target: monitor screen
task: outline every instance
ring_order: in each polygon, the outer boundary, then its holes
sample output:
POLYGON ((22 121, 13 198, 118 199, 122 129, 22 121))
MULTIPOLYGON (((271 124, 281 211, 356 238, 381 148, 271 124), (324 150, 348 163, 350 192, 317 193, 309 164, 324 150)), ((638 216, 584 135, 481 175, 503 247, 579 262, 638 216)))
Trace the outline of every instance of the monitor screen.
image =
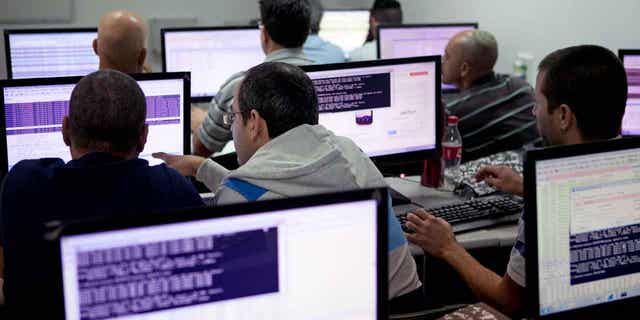
POLYGON ((92 43, 97 36, 97 30, 71 30, 47 30, 9 30, 5 35, 8 55, 7 60, 7 69, 10 79, 74 76, 83 76, 99 69, 99 60, 93 49, 92 43))
POLYGON ((436 148, 436 130, 438 97, 437 92, 439 73, 437 62, 433 60, 426 62, 412 62, 391 60, 331 65, 321 71, 307 71, 322 68, 304 67, 315 86, 318 98, 319 123, 338 135, 350 138, 370 157, 384 156, 419 151, 432 150, 436 148), (368 64, 376 64, 373 66, 362 66, 368 64))
POLYGON ((622 126, 622 134, 632 136, 640 136, 640 50, 635 54, 626 54, 621 57, 627 74, 628 84, 628 95, 627 104, 622 126))
MULTIPOLYGON (((7 151, 8 170, 20 160, 44 158, 61 158, 66 162, 71 160, 69 147, 64 144, 61 131, 63 118, 68 114, 70 97, 75 84, 80 78, 69 78, 66 84, 45 84, 44 79, 40 85, 4 85, 3 90, 5 135, 7 151)), ((153 165, 162 163, 162 161, 151 157, 151 153, 163 151, 175 154, 184 154, 185 145, 184 140, 184 126, 187 125, 184 112, 184 98, 185 82, 180 75, 173 79, 151 80, 139 80, 138 83, 145 94, 147 103, 147 124, 150 126, 146 145, 140 157, 149 161, 153 165)))
POLYGON ((66 320, 143 319, 147 320, 166 319, 377 319, 378 257, 378 206, 376 200, 359 200, 350 202, 274 210, 264 205, 257 214, 245 214, 191 221, 62 236, 60 246, 66 320))
POLYGON ((535 215, 537 223, 537 268, 539 304, 538 315, 545 316, 625 299, 640 295, 640 196, 640 181, 638 177, 640 165, 640 148, 629 149, 544 160, 538 160, 534 163, 536 204, 537 212, 525 213, 535 215))
POLYGON ((338 46, 346 53, 347 53, 363 45, 366 39, 369 29, 369 11, 365 9, 360 10, 325 10, 320 26, 319 36, 323 39, 332 43, 338 46))
MULTIPOLYGON (((388 59, 409 57, 439 55, 443 56, 447 45, 450 39, 456 34, 463 31, 477 29, 477 24, 468 23, 470 24, 432 25, 381 26, 379 29, 378 42, 379 49, 378 57, 382 59, 388 59)), ((455 89, 455 86, 451 85, 443 84, 442 89, 455 89)))
POLYGON ((239 72, 245 71, 264 61, 265 55, 261 48, 260 31, 257 27, 244 27, 238 28, 233 27, 229 28, 176 29, 163 30, 163 50, 164 72, 175 72, 190 71, 192 84, 191 95, 195 100, 207 100, 214 96, 225 82, 233 75, 239 72))

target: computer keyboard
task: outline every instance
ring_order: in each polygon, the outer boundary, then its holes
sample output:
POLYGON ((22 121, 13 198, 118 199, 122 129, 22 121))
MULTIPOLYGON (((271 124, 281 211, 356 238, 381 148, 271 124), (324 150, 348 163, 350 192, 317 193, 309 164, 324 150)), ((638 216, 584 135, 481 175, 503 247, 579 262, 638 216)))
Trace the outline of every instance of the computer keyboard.
MULTIPOLYGON (((453 227, 455 232, 467 231, 493 225, 517 221, 523 208, 524 204, 521 198, 508 195, 496 195, 485 197, 459 202, 453 204, 431 208, 425 208, 425 211, 430 212, 435 216, 443 219, 450 223, 453 227)), ((407 214, 414 210, 409 210, 397 216, 404 231, 409 233, 414 232, 406 228, 407 214)))

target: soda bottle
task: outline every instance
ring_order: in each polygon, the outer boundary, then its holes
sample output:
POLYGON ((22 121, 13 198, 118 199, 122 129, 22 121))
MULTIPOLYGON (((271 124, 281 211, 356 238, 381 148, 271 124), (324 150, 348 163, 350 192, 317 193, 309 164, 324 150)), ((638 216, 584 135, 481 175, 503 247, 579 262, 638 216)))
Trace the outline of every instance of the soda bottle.
POLYGON ((447 121, 447 126, 443 135, 442 148, 442 164, 445 174, 452 169, 457 169, 461 162, 462 150, 462 139, 457 126, 459 119, 457 116, 448 116, 447 121))

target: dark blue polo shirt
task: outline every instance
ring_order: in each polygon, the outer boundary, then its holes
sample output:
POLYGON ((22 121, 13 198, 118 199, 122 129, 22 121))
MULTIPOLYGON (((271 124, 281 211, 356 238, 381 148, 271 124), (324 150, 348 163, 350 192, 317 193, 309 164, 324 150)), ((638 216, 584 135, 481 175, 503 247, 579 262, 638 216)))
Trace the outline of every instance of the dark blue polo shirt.
POLYGON ((164 165, 150 166, 144 159, 124 160, 105 153, 92 153, 66 163, 59 159, 22 160, 11 169, 4 182, 0 200, 0 240, 5 251, 5 292, 7 304, 23 305, 30 303, 35 306, 45 301, 58 300, 61 294, 57 254, 58 250, 57 243, 44 241, 43 236, 46 232, 45 223, 55 220, 63 221, 142 214, 203 205, 201 198, 191 183, 176 171, 164 165))

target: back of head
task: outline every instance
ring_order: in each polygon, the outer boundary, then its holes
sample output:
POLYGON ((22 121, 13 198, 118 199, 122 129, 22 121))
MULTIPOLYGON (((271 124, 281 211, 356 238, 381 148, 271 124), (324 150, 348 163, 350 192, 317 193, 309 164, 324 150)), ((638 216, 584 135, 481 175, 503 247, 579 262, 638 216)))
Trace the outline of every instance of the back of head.
POLYGON ((147 28, 141 17, 132 12, 124 10, 116 10, 106 14, 101 18, 98 30, 98 34, 96 52, 99 55, 101 68, 108 68, 127 73, 135 73, 142 72, 142 67, 146 53, 146 44, 147 28))
POLYGON ((498 55, 498 46, 495 37, 487 31, 481 30, 474 30, 472 31, 466 31, 464 34, 463 47, 465 60, 470 62, 479 73, 486 73, 492 71, 497 61, 498 55))
POLYGON ((320 0, 310 0, 311 15, 310 18, 310 34, 318 34, 320 30, 320 26, 323 16, 324 12, 324 8, 320 0))
POLYGON ((295 48, 302 47, 309 33, 310 29, 311 10, 309 0, 260 0, 260 14, 263 25, 271 39, 276 43, 286 48, 295 48))
POLYGON ((75 87, 71 96, 69 111, 69 125, 71 142, 73 147, 102 152, 121 153, 130 152, 136 148, 145 129, 146 109, 146 103, 145 96, 135 80, 126 74, 112 70, 104 70, 95 72, 84 77, 75 87))
POLYGON ((267 62, 252 68, 248 71, 239 89, 238 100, 240 111, 246 114, 255 109, 265 121, 268 128, 270 138, 274 138, 302 124, 318 125, 318 103, 314 86, 310 78, 298 67, 288 64, 277 62, 267 62))
POLYGON ((539 66, 539 72, 544 75, 541 91, 546 97, 549 113, 562 104, 567 104, 575 115, 578 127, 583 138, 587 140, 601 140, 613 138, 620 134, 622 119, 624 115, 628 91, 626 74, 623 65, 614 53, 603 47, 592 45, 581 45, 558 50, 550 54, 542 60, 539 66))
POLYGON ((371 16, 375 19, 378 24, 401 24, 403 21, 403 15, 400 3, 395 0, 376 0, 373 5, 370 11, 371 16))

